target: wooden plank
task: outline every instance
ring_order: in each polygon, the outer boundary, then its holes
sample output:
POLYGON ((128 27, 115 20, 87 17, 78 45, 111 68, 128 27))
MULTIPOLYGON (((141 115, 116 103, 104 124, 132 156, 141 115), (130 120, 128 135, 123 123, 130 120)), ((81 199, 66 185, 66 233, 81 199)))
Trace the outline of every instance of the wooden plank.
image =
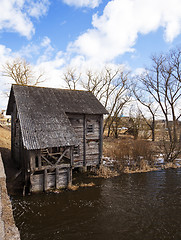
POLYGON ((73 146, 71 146, 70 149, 70 165, 73 166, 74 164, 74 159, 73 150, 73 146))
POLYGON ((100 118, 100 122, 99 125, 100 123, 99 130, 99 164, 101 164, 102 155, 103 147, 103 116, 102 114, 100 118))
POLYGON ((47 173, 47 189, 54 189, 55 187, 55 172, 51 172, 47 173))
POLYGON ((44 171, 44 191, 47 191, 48 187, 47 182, 47 168, 45 168, 44 171))
POLYGON ((56 167, 55 174, 55 188, 58 189, 59 187, 59 169, 60 168, 56 167))
POLYGON ((43 191, 43 174, 34 174, 36 175, 31 175, 30 178, 31 186, 31 190, 32 192, 36 192, 43 191))
POLYGON ((68 186, 71 186, 72 184, 72 168, 68 168, 70 169, 67 169, 67 180, 68 178, 67 182, 68 186))
MULTIPOLYGON (((49 165, 47 166, 42 166, 39 168, 35 170, 38 170, 40 171, 46 169, 48 170, 52 170, 51 171, 55 169, 55 166, 49 165)), ((60 168, 66 168, 70 167, 70 164, 62 164, 58 165, 60 168)))
POLYGON ((64 151, 55 164, 56 167, 58 164, 68 151, 70 149, 65 149, 64 151))
POLYGON ((53 165, 45 156, 41 155, 41 156, 49 165, 53 166, 53 165))
POLYGON ((64 188, 68 186, 68 169, 70 168, 59 168, 59 171, 57 173, 57 188, 64 188))
POLYGON ((83 167, 84 164, 83 161, 79 161, 75 163, 74 162, 74 167, 83 167))
POLYGON ((86 115, 84 115, 83 122, 83 163, 85 167, 86 165, 86 115))

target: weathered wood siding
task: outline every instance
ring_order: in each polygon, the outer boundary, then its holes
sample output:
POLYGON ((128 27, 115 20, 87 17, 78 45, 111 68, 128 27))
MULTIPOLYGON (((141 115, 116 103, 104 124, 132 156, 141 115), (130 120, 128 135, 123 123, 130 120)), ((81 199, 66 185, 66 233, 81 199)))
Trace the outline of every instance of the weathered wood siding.
POLYGON ((99 164, 99 153, 100 135, 100 116, 94 115, 87 115, 86 118, 86 132, 85 130, 86 138, 86 166, 95 166, 99 164), (90 124, 93 128, 93 132, 90 133, 87 131, 90 124))
POLYGON ((77 136, 79 139, 80 143, 79 147, 80 149, 79 155, 74 155, 74 167, 89 166, 95 166, 99 164, 100 160, 101 152, 102 136, 101 125, 102 115, 89 115, 67 114, 72 125, 73 126, 77 136), (88 132, 87 127, 88 129, 88 125, 93 127, 93 132, 88 132))
POLYGON ((22 138, 21 134, 20 123, 17 110, 16 104, 14 104, 13 111, 11 117, 11 141, 12 157, 16 163, 17 163, 19 167, 23 167, 23 149, 22 138))
POLYGON ((25 150, 23 147, 22 140, 19 117, 18 116, 16 105, 14 105, 14 109, 12 115, 12 153, 14 159, 22 169, 22 173, 24 174, 24 180, 27 185, 30 179, 31 187, 31 191, 34 192, 45 191, 50 189, 61 188, 66 188, 68 184, 72 182, 71 176, 72 172, 71 166, 76 167, 90 166, 94 166, 99 165, 102 152, 102 115, 96 115, 74 114, 67 114, 71 124, 75 131, 76 135, 79 140, 79 149, 78 154, 72 154, 72 148, 70 148, 70 155, 71 155, 69 167, 61 165, 55 166, 54 170, 50 170, 51 166, 46 166, 42 165, 41 150, 25 150))
POLYGON ((44 186, 44 177, 43 173, 41 174, 35 174, 30 176, 31 187, 31 191, 34 192, 36 192, 43 191, 44 187, 43 184, 44 186))
POLYGON ((31 187, 31 191, 34 192, 46 191, 48 190, 57 188, 57 189, 61 188, 65 188, 68 186, 70 177, 70 169, 68 168, 57 168, 56 170, 47 172, 47 170, 41 173, 40 172, 36 172, 30 176, 31 187))
POLYGON ((76 135, 78 138, 80 142, 79 149, 79 154, 74 154, 74 161, 73 165, 76 167, 80 167, 84 165, 84 130, 83 132, 84 117, 83 115, 73 114, 67 114, 70 121, 75 131, 76 135))

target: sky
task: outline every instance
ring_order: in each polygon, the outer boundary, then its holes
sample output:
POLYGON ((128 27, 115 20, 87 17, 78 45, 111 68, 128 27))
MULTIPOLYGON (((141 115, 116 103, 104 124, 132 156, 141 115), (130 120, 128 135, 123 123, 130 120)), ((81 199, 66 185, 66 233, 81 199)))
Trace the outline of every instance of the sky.
POLYGON ((10 91, 12 81, 2 75, 2 67, 6 62, 18 57, 24 58, 33 65, 36 72, 44 72, 45 80, 42 84, 49 87, 63 87, 62 74, 65 70, 67 66, 72 66, 78 69, 99 69, 107 64, 118 65, 124 65, 134 73, 139 72, 150 64, 150 55, 166 52, 175 47, 179 47, 181 42, 181 0, 71 0, 0 0, 0 109, 6 109, 8 99, 6 93, 10 91))

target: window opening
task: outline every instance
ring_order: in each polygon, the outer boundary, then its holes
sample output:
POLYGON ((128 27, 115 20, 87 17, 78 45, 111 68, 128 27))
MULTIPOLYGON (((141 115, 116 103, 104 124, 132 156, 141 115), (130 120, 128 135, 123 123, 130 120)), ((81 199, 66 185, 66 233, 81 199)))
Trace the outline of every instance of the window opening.
POLYGON ((87 124, 87 133, 93 133, 94 131, 94 129, 93 124, 87 124))
POLYGON ((73 154, 75 155, 79 155, 80 154, 80 150, 79 146, 75 146, 73 150, 73 154))

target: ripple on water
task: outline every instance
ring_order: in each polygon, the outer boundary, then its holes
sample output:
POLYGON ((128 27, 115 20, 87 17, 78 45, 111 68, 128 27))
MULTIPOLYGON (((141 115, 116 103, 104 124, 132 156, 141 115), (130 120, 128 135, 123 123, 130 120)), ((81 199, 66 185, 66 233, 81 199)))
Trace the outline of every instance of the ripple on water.
POLYGON ((124 174, 118 177, 112 179, 96 180, 97 187, 79 189, 76 191, 66 191, 59 194, 37 194, 25 197, 13 197, 12 201, 13 205, 15 220, 17 225, 20 230, 22 240, 37 240, 42 239, 46 240, 51 239, 56 240, 60 239, 67 240, 71 239, 87 240, 91 239, 102 240, 110 239, 119 240, 146 239, 150 240, 169 239, 181 239, 180 221, 181 211, 181 169, 169 169, 164 171, 134 174, 124 174))

